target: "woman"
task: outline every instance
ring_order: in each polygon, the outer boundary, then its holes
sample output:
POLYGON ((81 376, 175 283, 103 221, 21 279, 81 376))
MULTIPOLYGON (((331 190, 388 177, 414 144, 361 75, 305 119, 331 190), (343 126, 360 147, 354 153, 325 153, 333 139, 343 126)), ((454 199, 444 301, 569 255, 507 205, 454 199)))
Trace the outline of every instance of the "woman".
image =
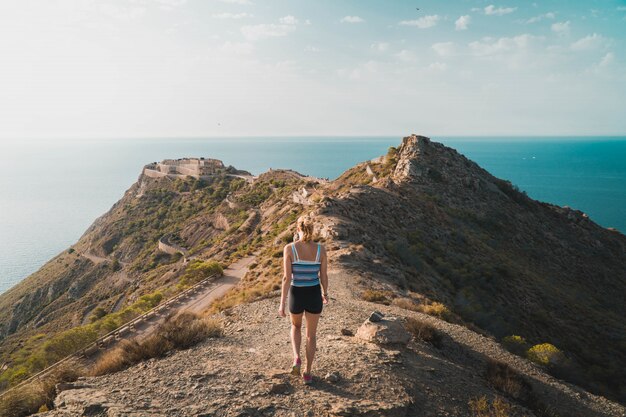
POLYGON ((313 241, 313 224, 310 218, 303 216, 297 220, 297 237, 294 237, 294 242, 286 245, 283 252, 284 262, 284 273, 282 281, 281 303, 279 309, 279 315, 285 318, 285 301, 289 293, 289 309, 291 321, 291 339, 294 357, 294 362, 292 368, 292 374, 299 375, 301 368, 300 348, 301 342, 301 329, 303 314, 306 321, 306 369, 302 374, 303 382, 308 385, 312 383, 311 369, 316 349, 316 331, 323 304, 328 304, 328 291, 327 258, 324 246, 313 241))

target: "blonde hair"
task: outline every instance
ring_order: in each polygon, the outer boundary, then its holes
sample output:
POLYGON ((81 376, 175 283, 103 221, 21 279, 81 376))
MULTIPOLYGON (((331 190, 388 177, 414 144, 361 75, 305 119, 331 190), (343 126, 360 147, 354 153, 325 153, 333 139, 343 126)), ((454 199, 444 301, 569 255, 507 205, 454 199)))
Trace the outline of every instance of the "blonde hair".
POLYGON ((311 218, 307 216, 300 216, 297 221, 297 229, 302 231, 302 241, 311 241, 313 238, 314 228, 313 223, 311 218))

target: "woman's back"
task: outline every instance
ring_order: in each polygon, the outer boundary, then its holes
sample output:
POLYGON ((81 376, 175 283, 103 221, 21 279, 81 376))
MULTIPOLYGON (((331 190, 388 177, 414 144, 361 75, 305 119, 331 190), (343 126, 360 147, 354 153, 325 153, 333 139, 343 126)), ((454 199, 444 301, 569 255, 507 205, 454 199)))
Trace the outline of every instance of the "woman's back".
POLYGON ((320 285, 319 275, 321 267, 321 253, 322 251, 321 244, 312 242, 303 242, 301 243, 295 242, 291 244, 292 256, 292 260, 291 264, 292 274, 292 280, 291 285, 299 287, 320 285))

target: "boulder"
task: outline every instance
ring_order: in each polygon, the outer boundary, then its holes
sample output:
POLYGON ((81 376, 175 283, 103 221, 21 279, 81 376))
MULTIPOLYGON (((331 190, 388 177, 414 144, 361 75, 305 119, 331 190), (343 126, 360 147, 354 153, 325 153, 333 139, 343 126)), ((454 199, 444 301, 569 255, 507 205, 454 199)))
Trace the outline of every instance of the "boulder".
POLYGON ((383 319, 384 315, 384 314, 378 311, 373 311, 368 320, 372 322, 379 322, 383 319))
POLYGON ((372 322, 369 318, 360 326, 356 334, 356 337, 365 341, 380 344, 405 344, 409 342, 412 337, 403 325, 399 317, 388 317, 376 322, 372 322))

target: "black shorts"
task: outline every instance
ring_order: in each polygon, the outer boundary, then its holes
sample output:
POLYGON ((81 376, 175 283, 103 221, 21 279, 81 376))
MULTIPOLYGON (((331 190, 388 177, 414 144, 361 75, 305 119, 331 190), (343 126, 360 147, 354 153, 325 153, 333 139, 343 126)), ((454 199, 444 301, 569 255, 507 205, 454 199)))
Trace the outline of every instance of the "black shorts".
POLYGON ((323 304, 321 292, 321 286, 319 285, 312 286, 300 287, 292 285, 290 286, 289 295, 289 311, 293 314, 300 314, 304 311, 313 314, 320 314, 322 311, 323 304))

